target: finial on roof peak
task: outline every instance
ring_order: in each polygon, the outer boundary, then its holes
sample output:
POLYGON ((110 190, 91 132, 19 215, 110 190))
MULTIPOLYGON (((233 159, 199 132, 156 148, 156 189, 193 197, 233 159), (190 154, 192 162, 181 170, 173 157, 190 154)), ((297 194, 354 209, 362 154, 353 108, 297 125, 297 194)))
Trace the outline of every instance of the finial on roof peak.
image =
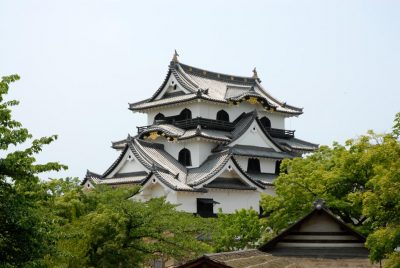
POLYGON ((325 207, 325 201, 322 199, 319 199, 315 200, 313 204, 315 209, 320 210, 325 207))
POLYGON ((201 129, 202 131, 201 125, 197 125, 196 130, 196 134, 199 135, 201 134, 201 129))
POLYGON ((174 53, 172 60, 174 62, 178 62, 178 59, 179 55, 176 50, 175 48, 174 53))
POLYGON ((259 79, 258 74, 255 66, 253 70, 253 74, 252 78, 258 79, 258 77, 259 79))

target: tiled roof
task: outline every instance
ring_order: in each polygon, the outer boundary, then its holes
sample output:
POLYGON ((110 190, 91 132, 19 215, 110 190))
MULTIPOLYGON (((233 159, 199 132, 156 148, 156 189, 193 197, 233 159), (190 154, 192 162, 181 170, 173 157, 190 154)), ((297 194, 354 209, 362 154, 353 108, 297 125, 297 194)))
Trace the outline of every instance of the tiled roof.
POLYGON ((250 126, 252 122, 253 122, 257 115, 256 111, 252 111, 254 112, 244 113, 242 114, 237 122, 233 131, 232 132, 232 138, 231 142, 232 142, 239 138, 250 126))
MULTIPOLYGON (((290 268, 329 267, 355 267, 376 268, 380 267, 379 263, 371 264, 367 256, 357 257, 347 257, 343 256, 339 258, 330 257, 307 257, 307 251, 299 247, 297 258, 296 256, 290 256, 267 253, 255 249, 253 250, 246 250, 227 252, 208 254, 177 267, 178 268, 194 268, 207 267, 230 268, 290 268)), ((325 252, 329 253, 329 251, 327 250, 315 248, 313 252, 321 252, 320 256, 325 252)), ((354 248, 352 249, 343 249, 344 253, 357 251, 358 249, 354 248)))
POLYGON ((246 190, 256 190, 256 187, 253 187, 246 184, 236 179, 228 178, 217 178, 211 182, 203 186, 203 187, 208 188, 227 189, 246 190))
POLYGON ((161 86, 152 97, 147 100, 130 104, 130 109, 136 111, 148 109, 161 106, 187 102, 197 99, 201 99, 213 102, 219 102, 226 103, 233 98, 241 98, 249 95, 263 98, 271 107, 275 107, 277 111, 292 114, 301 114, 303 109, 295 107, 279 101, 273 97, 263 89, 258 78, 236 76, 218 73, 204 70, 181 63, 175 62, 171 62, 167 76, 161 86), (184 95, 170 97, 166 98, 156 99, 166 85, 168 79, 172 74, 189 93, 184 95))
POLYGON ((97 184, 105 184, 109 185, 122 184, 135 184, 133 183, 139 184, 147 177, 145 176, 140 176, 138 177, 129 177, 119 178, 105 179, 93 178, 93 181, 97 184))
MULTIPOLYGON (((243 113, 235 122, 235 127, 232 132, 207 129, 199 127, 195 129, 184 130, 169 124, 154 125, 147 128, 145 132, 152 131, 160 131, 170 136, 174 136, 179 140, 201 137, 212 140, 218 140, 225 143, 214 149, 212 154, 204 161, 202 165, 196 168, 187 169, 168 153, 164 149, 163 145, 153 142, 149 142, 139 139, 140 135, 136 137, 131 137, 113 144, 117 144, 121 148, 125 142, 125 146, 119 157, 100 178, 105 178, 116 168, 129 148, 142 165, 149 171, 155 168, 158 170, 157 176, 165 177, 165 183, 172 186, 177 189, 188 190, 201 184, 212 178, 221 171, 230 159, 236 163, 236 161, 233 156, 247 156, 277 159, 292 158, 299 155, 302 152, 310 152, 316 149, 317 145, 294 138, 286 139, 272 137, 262 128, 264 133, 277 147, 282 149, 282 152, 277 152, 270 148, 263 148, 251 146, 237 145, 229 148, 229 143, 235 140, 243 134, 251 125, 254 120, 261 126, 257 116, 257 111, 247 113, 243 113), (181 183, 190 188, 172 184, 171 182, 181 183), (170 181, 173 177, 175 181, 170 181)), ((241 171, 246 177, 258 185, 271 185, 274 178, 269 175, 261 174, 248 174, 242 170, 241 171)))
POLYGON ((185 140, 197 137, 202 137, 206 139, 219 141, 222 142, 229 142, 231 136, 230 132, 226 131, 215 130, 209 129, 205 129, 198 126, 196 129, 192 129, 186 130, 182 129, 171 124, 162 124, 160 125, 153 125, 147 128, 138 135, 140 137, 147 133, 157 131, 159 131, 166 135, 164 136, 174 137, 180 140, 185 140))
POLYGON ((178 176, 178 180, 184 183, 187 171, 185 166, 180 163, 168 153, 164 150, 163 146, 155 146, 156 143, 152 143, 144 141, 137 139, 132 139, 131 146, 135 148, 144 162, 146 162, 150 169, 153 165, 167 171, 174 176, 178 176))
POLYGON ((265 158, 280 159, 289 158, 293 158, 294 156, 286 152, 278 152, 271 148, 258 147, 254 146, 240 145, 234 145, 232 148, 233 155, 244 156, 260 157, 265 158))
POLYGON ((194 191, 194 189, 178 179, 177 177, 169 173, 164 172, 155 170, 157 171, 154 171, 154 175, 161 181, 172 189, 176 190, 185 191, 194 191))
POLYGON ((171 124, 160 124, 158 125, 153 125, 147 128, 145 128, 147 129, 140 134, 142 134, 155 131, 160 131, 164 133, 169 136, 177 137, 181 137, 185 132, 186 131, 182 129, 171 124))
POLYGON ((120 174, 120 176, 116 176, 112 178, 106 178, 102 177, 102 175, 92 172, 88 170, 86 175, 85 178, 81 184, 83 185, 88 180, 95 184, 115 185, 122 184, 139 184, 146 179, 147 175, 148 174, 132 174, 131 176, 127 176, 120 174))
POLYGON ((267 173, 249 173, 247 174, 255 180, 263 184, 264 185, 273 185, 273 181, 279 176, 277 174, 267 173))
POLYGON ((178 138, 178 140, 183 140, 192 138, 197 137, 201 137, 212 140, 216 140, 225 142, 229 142, 231 140, 230 135, 231 137, 230 132, 217 130, 206 129, 200 128, 196 128, 198 129, 193 129, 185 131, 183 135, 178 138))
POLYGON ((250 85, 246 86, 236 85, 228 85, 226 90, 224 98, 227 99, 235 98, 242 95, 251 90, 252 86, 250 85))
POLYGON ((190 169, 188 170, 187 179, 187 184, 193 186, 198 185, 206 181, 211 178, 221 170, 229 160, 231 156, 230 150, 225 150, 225 151, 218 153, 213 154, 209 156, 203 164, 196 168, 190 169))
POLYGON ((203 100, 207 101, 216 102, 227 103, 227 101, 218 99, 214 99, 212 98, 200 91, 197 91, 199 92, 186 94, 184 95, 174 96, 170 97, 152 101, 150 102, 144 102, 130 103, 129 105, 129 109, 136 111, 148 109, 167 105, 170 105, 197 100, 203 100))
POLYGON ((186 263, 177 267, 182 268, 219 267, 222 268, 248 268, 263 267, 267 268, 322 267, 380 267, 380 263, 370 264, 368 257, 369 251, 364 247, 365 237, 344 223, 338 216, 333 214, 329 209, 325 208, 322 200, 317 200, 314 204, 314 210, 309 213, 282 232, 257 249, 251 250, 244 250, 203 255, 202 257, 186 263))
POLYGON ((311 152, 317 150, 319 146, 320 145, 312 143, 296 138, 285 139, 277 138, 273 138, 274 140, 286 149, 286 151, 303 152, 311 152))
POLYGON ((201 184, 212 178, 224 169, 229 160, 232 160, 233 163, 239 171, 244 176, 253 183, 259 187, 264 188, 264 186, 252 178, 239 166, 237 162, 233 157, 232 151, 230 149, 217 153, 211 154, 201 166, 192 169, 188 169, 187 180, 187 184, 191 186, 196 186, 201 184))

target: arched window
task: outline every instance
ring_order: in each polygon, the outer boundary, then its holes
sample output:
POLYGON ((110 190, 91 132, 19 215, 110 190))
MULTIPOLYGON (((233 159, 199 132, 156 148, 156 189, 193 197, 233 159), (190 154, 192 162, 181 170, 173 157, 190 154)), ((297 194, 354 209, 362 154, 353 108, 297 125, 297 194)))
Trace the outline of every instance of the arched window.
POLYGON ((225 110, 221 110, 217 112, 217 118, 215 119, 227 122, 229 122, 229 115, 225 110))
POLYGON ((262 124, 265 128, 271 128, 271 124, 270 120, 266 117, 265 116, 260 119, 260 120, 262 124))
POLYGON ((190 110, 186 108, 182 110, 178 117, 178 120, 183 120, 192 119, 192 114, 190 110))
POLYGON ((161 113, 158 113, 154 118, 154 122, 161 120, 162 120, 166 117, 161 113))
POLYGON ((179 152, 178 160, 182 165, 187 166, 191 166, 191 155, 189 150, 185 148, 179 152))
POLYGON ((261 172, 260 167, 260 163, 259 159, 251 158, 249 158, 248 161, 247 172, 250 173, 259 173, 261 172))

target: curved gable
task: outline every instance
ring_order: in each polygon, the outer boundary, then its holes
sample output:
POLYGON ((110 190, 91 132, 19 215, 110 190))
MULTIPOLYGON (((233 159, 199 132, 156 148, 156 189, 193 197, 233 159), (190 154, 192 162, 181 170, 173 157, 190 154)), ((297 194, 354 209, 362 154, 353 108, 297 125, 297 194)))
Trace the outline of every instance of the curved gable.
POLYGON ((112 178, 116 176, 116 175, 133 174, 146 173, 149 171, 141 162, 128 146, 127 144, 126 147, 121 153, 118 159, 117 160, 103 175, 104 178, 112 178))
POLYGON ((253 146, 260 147, 271 148, 278 152, 282 152, 283 150, 280 145, 275 142, 262 126, 260 121, 255 117, 251 123, 247 125, 247 129, 243 130, 229 145, 230 146, 240 145, 253 146))

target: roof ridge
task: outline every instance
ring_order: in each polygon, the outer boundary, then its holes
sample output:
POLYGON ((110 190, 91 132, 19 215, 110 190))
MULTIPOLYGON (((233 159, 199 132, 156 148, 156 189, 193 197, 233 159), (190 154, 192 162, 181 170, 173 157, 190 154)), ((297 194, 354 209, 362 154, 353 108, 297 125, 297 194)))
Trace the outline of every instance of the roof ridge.
POLYGON ((243 76, 227 74, 213 71, 211 71, 192 66, 182 63, 178 62, 180 63, 174 63, 178 65, 187 73, 203 77, 215 80, 224 81, 239 82, 249 84, 254 83, 256 80, 260 80, 258 78, 254 78, 250 76, 243 76))
POLYGON ((92 177, 101 178, 101 175, 97 173, 93 172, 88 169, 87 170, 85 177, 92 177))
POLYGON ((287 107, 297 111, 302 112, 303 110, 303 108, 298 107, 286 104, 286 102, 279 101, 278 99, 274 97, 265 89, 264 89, 262 85, 256 81, 256 85, 258 86, 259 90, 273 101, 277 103, 279 105, 284 108, 287 107))
POLYGON ((196 88, 200 88, 197 82, 196 84, 196 81, 193 81, 184 70, 179 64, 175 64, 174 62, 174 70, 180 73, 183 77, 185 79, 190 83, 196 88), (179 68, 176 68, 177 67, 179 68))

